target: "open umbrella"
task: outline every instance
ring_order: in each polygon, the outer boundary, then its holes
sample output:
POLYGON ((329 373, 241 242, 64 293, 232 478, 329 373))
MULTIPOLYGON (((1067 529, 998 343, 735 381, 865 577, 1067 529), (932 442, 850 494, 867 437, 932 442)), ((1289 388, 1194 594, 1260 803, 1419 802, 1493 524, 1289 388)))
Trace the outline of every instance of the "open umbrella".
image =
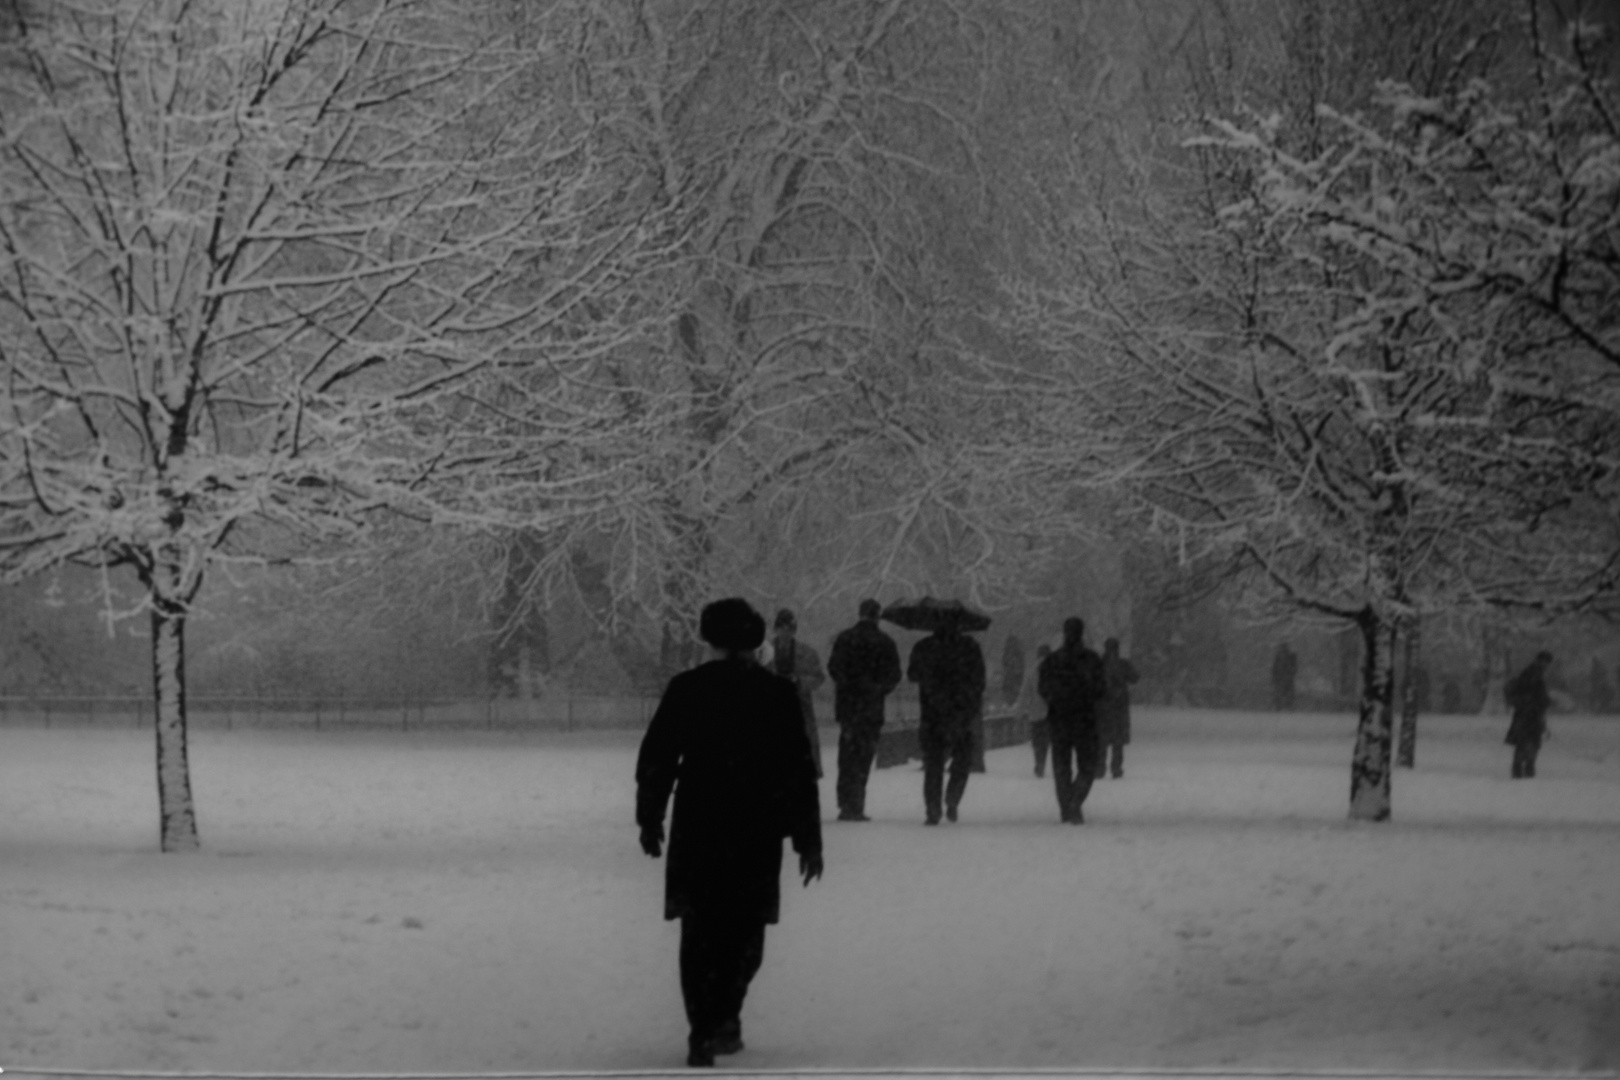
POLYGON ((952 626, 962 631, 984 631, 991 625, 991 617, 970 608, 960 600, 942 600, 927 596, 920 599, 896 601, 883 609, 881 618, 907 630, 933 632, 952 626))

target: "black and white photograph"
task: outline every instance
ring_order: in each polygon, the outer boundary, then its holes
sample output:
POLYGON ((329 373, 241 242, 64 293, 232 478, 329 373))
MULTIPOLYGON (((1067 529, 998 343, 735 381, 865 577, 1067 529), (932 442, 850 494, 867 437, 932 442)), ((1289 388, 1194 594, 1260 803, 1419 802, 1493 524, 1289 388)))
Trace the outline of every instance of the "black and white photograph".
POLYGON ((400 1080, 685 1075, 1620 1078, 1620 0, 0 0, 0 1071, 25 1080, 400 1080))

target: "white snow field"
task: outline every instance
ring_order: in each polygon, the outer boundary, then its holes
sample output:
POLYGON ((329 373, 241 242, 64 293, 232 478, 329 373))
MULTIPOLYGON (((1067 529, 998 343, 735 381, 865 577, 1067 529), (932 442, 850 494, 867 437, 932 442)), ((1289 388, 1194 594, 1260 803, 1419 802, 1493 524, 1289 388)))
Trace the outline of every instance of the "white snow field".
MULTIPOLYGON (((996 750, 970 784, 960 824, 924 829, 916 764, 873 773, 868 824, 825 824, 827 877, 805 890, 785 869, 783 922, 768 934, 766 962, 745 1007, 746 1051, 721 1063, 743 1070, 904 1068, 1330 1070, 1611 1073, 1620 1068, 1620 719, 1556 716, 1537 780, 1510 781, 1500 718, 1424 718, 1417 768, 1396 775, 1394 820, 1380 825, 1347 821, 1352 718, 1137 708, 1125 779, 1099 782, 1080 828, 1058 825, 1050 781, 1033 778, 1028 745, 996 750)), ((685 1030, 677 980, 678 927, 661 919, 662 865, 638 851, 632 812, 636 734, 196 732, 190 754, 204 850, 191 856, 158 854, 152 736, 129 730, 0 728, 0 1065, 20 1076, 31 1068, 369 1074, 681 1069, 685 1030)), ((830 731, 823 817, 833 808, 830 731)))

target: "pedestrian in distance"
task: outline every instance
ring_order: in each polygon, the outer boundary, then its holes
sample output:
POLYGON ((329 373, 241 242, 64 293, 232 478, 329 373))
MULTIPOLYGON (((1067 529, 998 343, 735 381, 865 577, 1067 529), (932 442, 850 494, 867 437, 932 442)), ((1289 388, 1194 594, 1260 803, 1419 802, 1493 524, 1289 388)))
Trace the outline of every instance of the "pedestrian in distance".
POLYGON ((1042 644, 1036 647, 1034 665, 1028 672, 1015 711, 1028 718, 1030 737, 1034 758, 1034 777, 1043 778, 1051 744, 1050 725, 1046 705, 1037 692, 1038 672, 1041 664, 1052 652, 1050 645, 1042 644))
POLYGON ((1508 681, 1504 688, 1504 696, 1513 714, 1504 742, 1515 747, 1510 771, 1513 778, 1531 778, 1535 776, 1537 758, 1547 731, 1546 716, 1551 700, 1546 683, 1546 673, 1553 660, 1552 654, 1544 650, 1537 653, 1530 665, 1508 681))
POLYGON ((986 681, 985 663, 980 645, 957 625, 947 623, 913 645, 907 664, 907 679, 919 685, 919 747, 923 757, 925 823, 937 826, 943 813, 949 821, 956 822, 972 764, 975 720, 981 715, 986 681))
POLYGON ((768 665, 779 675, 789 680, 795 687, 803 716, 803 721, 810 741, 818 779, 823 776, 822 751, 813 693, 827 680, 819 655, 811 646, 796 640, 797 618, 791 610, 782 608, 775 617, 768 665))
POLYGON ((1295 706, 1295 698, 1298 667, 1298 656, 1287 643, 1283 642, 1278 645, 1274 655, 1271 671, 1271 681, 1274 711, 1291 711, 1295 706))
POLYGON ((877 625, 882 607, 873 598, 860 602, 857 622, 834 637, 829 653, 827 669, 835 687, 835 717, 839 730, 836 789, 839 821, 869 821, 865 811, 866 789, 885 719, 885 700, 903 678, 896 642, 877 625))
POLYGON ((762 963, 766 927, 779 921, 783 839, 790 839, 805 886, 823 874, 818 784, 794 686, 757 663, 754 652, 765 639, 764 619, 744 599, 730 598, 706 605, 700 616, 700 637, 713 648, 714 658, 671 678, 642 741, 636 769, 636 816, 643 852, 656 859, 663 853, 665 810, 674 791, 665 880, 664 918, 681 922, 679 957, 681 989, 690 1028, 687 1065, 713 1066, 716 1055, 742 1051, 741 1009, 750 984, 762 963))
POLYGON ((1102 661, 1105 691, 1097 706, 1097 722, 1099 745, 1095 767, 1095 777, 1102 778, 1106 773, 1117 779, 1123 776, 1124 748, 1131 740, 1130 686, 1139 680, 1139 674, 1131 661, 1120 654, 1120 644, 1117 638, 1106 638, 1102 661))
POLYGON ((1063 623, 1063 644, 1041 663, 1038 675, 1038 690, 1048 707, 1054 780, 1061 821, 1071 824, 1083 824, 1083 806, 1094 780, 1099 744, 1097 728, 1097 706, 1106 691, 1101 657, 1084 645, 1084 621, 1072 616, 1063 623))

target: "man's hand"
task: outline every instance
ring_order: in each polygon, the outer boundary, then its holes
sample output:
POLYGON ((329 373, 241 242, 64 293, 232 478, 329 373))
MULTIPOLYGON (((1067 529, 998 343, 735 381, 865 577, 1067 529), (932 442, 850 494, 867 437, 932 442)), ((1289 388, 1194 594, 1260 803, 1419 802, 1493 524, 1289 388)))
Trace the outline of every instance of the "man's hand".
POLYGON ((644 827, 640 832, 640 845, 643 851, 650 857, 657 858, 661 855, 664 838, 664 830, 661 824, 644 827))
POLYGON ((807 887, 812 880, 820 879, 824 868, 822 855, 818 853, 806 855, 801 855, 799 860, 800 870, 803 880, 803 884, 807 887))

